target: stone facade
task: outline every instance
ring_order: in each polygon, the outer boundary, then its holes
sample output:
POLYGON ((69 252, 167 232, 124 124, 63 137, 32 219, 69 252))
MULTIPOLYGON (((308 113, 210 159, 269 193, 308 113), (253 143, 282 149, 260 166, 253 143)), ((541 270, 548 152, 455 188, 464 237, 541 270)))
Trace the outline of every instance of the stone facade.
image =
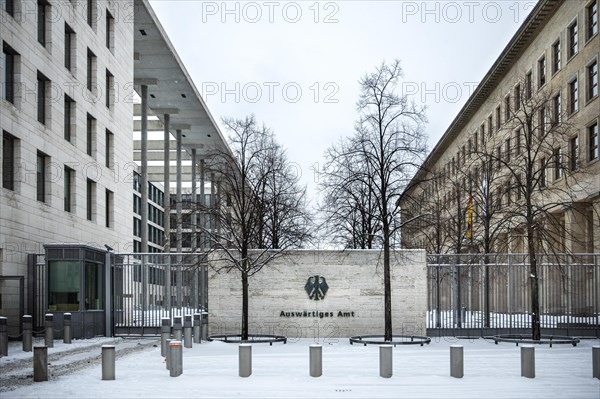
MULTIPOLYGON (((287 251, 284 256, 275 260, 249 279, 249 333, 279 334, 294 338, 310 338, 321 339, 347 337, 355 335, 382 334, 384 329, 383 254, 378 250, 321 251, 315 250, 287 251), (325 277, 328 289, 324 298, 320 300, 310 299, 305 289, 308 279, 317 275, 325 277)), ((392 258, 392 306, 394 334, 425 335, 425 318, 427 306, 426 267, 425 252, 418 250, 394 252, 392 258)), ((213 261, 209 270, 209 334, 239 334, 241 323, 242 293, 240 272, 215 273, 217 262, 213 261)))

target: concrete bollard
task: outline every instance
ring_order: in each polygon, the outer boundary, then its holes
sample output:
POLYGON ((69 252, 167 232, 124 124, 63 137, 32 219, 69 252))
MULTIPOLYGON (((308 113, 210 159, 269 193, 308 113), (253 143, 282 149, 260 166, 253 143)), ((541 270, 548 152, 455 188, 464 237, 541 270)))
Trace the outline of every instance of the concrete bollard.
POLYGON ((169 369, 171 377, 176 377, 180 376, 183 372, 183 359, 182 346, 181 341, 171 341, 169 345, 170 347, 169 354, 170 360, 170 364, 169 369))
POLYGON ((170 368, 170 352, 171 348, 170 347, 170 343, 175 340, 167 339, 166 342, 167 346, 166 348, 165 357, 166 369, 169 370, 170 368))
POLYGON ((0 317, 0 357, 4 356, 8 356, 8 328, 7 323, 8 319, 5 317, 0 317))
POLYGON ((23 333, 22 350, 25 352, 31 352, 32 350, 33 335, 32 332, 33 328, 32 315, 24 315, 22 318, 22 327, 23 333))
POLYGON ((521 376, 529 378, 535 378, 535 347, 528 345, 526 346, 521 346, 521 376))
POLYGON ((161 321, 161 355, 162 357, 166 357, 167 351, 167 340, 169 340, 171 333, 171 322, 170 318, 162 318, 161 321))
POLYGON ((208 333, 209 335, 208 328, 208 313, 204 311, 203 310, 202 316, 201 329, 202 339, 206 341, 208 340, 208 333))
POLYGON ((48 381, 48 348, 45 346, 35 346, 34 349, 34 354, 33 363, 34 373, 33 377, 35 382, 48 381))
POLYGON ((183 331, 184 339, 184 347, 187 348, 192 348, 192 317, 191 315, 188 315, 184 316, 184 333, 183 331))
POLYGON ((252 346, 249 344, 239 344, 239 377, 249 377, 252 373, 252 346))
POLYGON ((392 377, 393 373, 393 349, 392 345, 380 345, 380 376, 384 378, 388 378, 392 377))
POLYGON ((322 376, 322 345, 310 345, 309 350, 310 377, 318 377, 322 376))
POLYGON ((71 344, 72 339, 71 326, 71 313, 64 313, 63 320, 63 342, 66 344, 71 344))
POLYGON ((175 318, 174 316, 173 331, 173 336, 174 340, 181 341, 182 341, 182 317, 180 316, 176 316, 175 318))
POLYGON ((592 347, 592 352, 593 374, 593 378, 595 378, 600 379, 600 346, 596 346, 592 347))
POLYGON ((54 318, 53 314, 46 314, 45 317, 45 346, 48 348, 53 348, 54 332, 53 330, 54 324, 53 322, 54 318))
POLYGON ((114 345, 102 345, 101 349, 102 353, 102 380, 115 380, 115 366, 116 350, 114 345))
POLYGON ((197 313, 193 315, 193 342, 198 344, 201 343, 201 313, 197 313))
POLYGON ((463 378, 464 374, 464 367, 463 346, 461 345, 450 345, 450 373, 451 377, 458 378, 463 378))

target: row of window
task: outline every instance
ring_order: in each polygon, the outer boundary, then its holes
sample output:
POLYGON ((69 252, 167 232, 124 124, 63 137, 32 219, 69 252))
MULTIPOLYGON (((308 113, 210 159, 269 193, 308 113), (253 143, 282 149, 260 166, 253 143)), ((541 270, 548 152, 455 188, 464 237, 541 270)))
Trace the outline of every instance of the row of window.
MULTIPOLYGON (((152 183, 148 181, 148 199, 161 207, 164 207, 164 194, 162 190, 161 190, 152 183)), ((133 188, 135 192, 141 193, 141 176, 138 172, 134 172, 133 179, 133 188)), ((139 210, 137 213, 139 214, 139 210)))
MULTIPOLYGON (((16 163, 20 145, 20 140, 6 131, 3 131, 2 140, 2 187, 9 190, 15 191, 16 187, 15 183, 17 170, 16 163)), ((50 178, 55 181, 57 172, 56 166, 52 164, 50 156, 40 151, 37 151, 36 164, 36 200, 46 203, 50 192, 50 178)), ((76 171, 67 165, 64 165, 62 172, 63 184, 64 189, 63 194, 63 210, 75 214, 76 183, 76 171)), ((96 184, 94 180, 88 178, 86 181, 86 197, 85 211, 87 220, 94 221, 97 213, 96 208, 98 200, 98 196, 96 184)), ((104 225, 109 228, 113 228, 114 218, 113 212, 114 206, 114 193, 106 188, 104 193, 105 215, 104 225)))
MULTIPOLYGON (((164 231, 152 225, 148 225, 148 241, 157 245, 162 245, 164 231)), ((142 224, 141 219, 134 217, 133 220, 133 236, 141 238, 141 228, 142 224)))

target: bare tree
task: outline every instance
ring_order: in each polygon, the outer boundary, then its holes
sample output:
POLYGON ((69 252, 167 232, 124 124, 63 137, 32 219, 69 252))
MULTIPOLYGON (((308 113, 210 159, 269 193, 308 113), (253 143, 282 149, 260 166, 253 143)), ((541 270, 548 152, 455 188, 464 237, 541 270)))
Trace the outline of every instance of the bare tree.
POLYGON ((223 121, 229 132, 229 142, 231 151, 214 151, 207 160, 208 169, 220 183, 223 193, 218 193, 219 201, 225 198, 225 204, 219 203, 214 207, 216 211, 213 216, 218 224, 218 229, 203 229, 204 233, 209 235, 219 256, 214 263, 218 272, 230 272, 234 270, 240 272, 242 287, 242 313, 241 340, 247 340, 249 335, 249 278, 260 271, 273 260, 284 255, 284 250, 302 246, 309 237, 309 219, 304 209, 304 189, 298 188, 296 180, 284 181, 290 178, 289 165, 284 153, 274 140, 272 132, 264 126, 259 127, 253 115, 241 120, 225 119, 223 121))

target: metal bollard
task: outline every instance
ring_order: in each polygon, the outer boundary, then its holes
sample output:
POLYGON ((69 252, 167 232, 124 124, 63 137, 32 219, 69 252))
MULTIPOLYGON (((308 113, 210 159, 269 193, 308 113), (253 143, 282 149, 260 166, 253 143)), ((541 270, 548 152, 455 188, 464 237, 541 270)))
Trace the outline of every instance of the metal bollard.
POLYGON ((115 380, 115 363, 116 351, 114 345, 104 345, 101 347, 102 353, 102 380, 115 380))
POLYGON ((239 377, 249 377, 252 373, 252 346, 249 344, 239 344, 239 377))
POLYGON ((592 347, 592 355, 593 361, 592 359, 593 367, 593 378, 595 378, 600 379, 600 346, 596 346, 592 347))
POLYGON ((181 341, 182 339, 182 317, 180 316, 176 316, 175 318, 174 316, 173 330, 173 334, 174 340, 181 341))
POLYGON ((32 344, 33 340, 32 331, 33 328, 32 323, 32 315, 24 315, 22 318, 22 327, 23 333, 22 350, 25 352, 32 352, 32 344))
POLYGON ((162 318, 161 321, 161 355, 162 357, 166 357, 167 353, 167 341, 170 337, 171 333, 171 322, 170 318, 162 318))
POLYGON ((463 378, 464 374, 464 363, 463 350, 463 346, 459 345, 450 345, 450 373, 451 377, 458 378, 463 378))
POLYGON ((191 315, 188 315, 184 316, 184 333, 183 331, 184 339, 184 347, 187 348, 192 348, 192 317, 191 315))
POLYGON ((4 356, 8 356, 8 332, 7 321, 8 321, 7 317, 0 317, 0 357, 4 356))
POLYGON ((193 342, 198 344, 201 343, 201 314, 197 313, 193 315, 193 342))
POLYGON ((33 377, 35 382, 48 381, 48 348, 45 346, 35 346, 34 349, 34 356, 33 363, 34 373, 33 377))
POLYGON ((182 346, 181 341, 171 341, 169 345, 170 347, 169 355, 170 359, 170 367, 169 369, 171 377, 176 377, 180 376, 183 372, 183 359, 182 346))
POLYGON ((167 346, 166 348, 165 357, 166 369, 169 370, 170 368, 170 343, 174 340, 168 339, 166 341, 167 346))
POLYGON ((309 349, 309 353, 310 375, 312 377, 320 377, 322 374, 322 345, 310 345, 309 349))
POLYGON ((202 339, 206 341, 208 340, 208 312, 204 311, 203 310, 202 316, 201 329, 202 339))
POLYGON ((380 348, 380 376, 384 378, 388 378, 392 377, 393 373, 393 349, 392 345, 382 345, 378 348, 380 348))
POLYGON ((529 345, 527 346, 521 346, 521 376, 529 378, 535 378, 535 348, 529 345))
POLYGON ((63 342, 66 344, 71 344, 72 339, 71 328, 71 313, 64 313, 63 322, 63 342))
POLYGON ((48 348, 53 348, 54 333, 53 328, 54 325, 53 320, 53 314, 46 314, 45 317, 45 346, 48 348))

